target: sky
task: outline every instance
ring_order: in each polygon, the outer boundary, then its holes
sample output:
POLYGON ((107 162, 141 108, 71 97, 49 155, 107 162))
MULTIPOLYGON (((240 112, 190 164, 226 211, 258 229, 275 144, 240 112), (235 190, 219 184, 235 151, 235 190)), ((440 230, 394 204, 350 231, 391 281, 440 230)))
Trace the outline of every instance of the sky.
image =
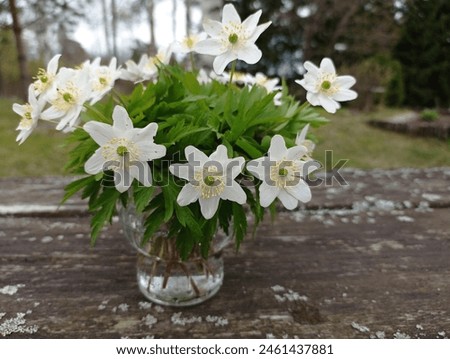
MULTIPOLYGON (((186 8, 183 0, 177 0, 177 15, 175 37, 172 23, 173 0, 162 0, 155 3, 154 15, 155 23, 155 34, 156 42, 158 47, 167 45, 176 40, 181 40, 186 34, 186 8)), ((99 10, 94 12, 99 25, 91 24, 87 21, 80 22, 73 35, 74 40, 78 41, 88 53, 96 55, 105 53, 107 48, 102 25, 102 20, 98 15, 101 11, 100 7, 99 10)), ((150 32, 147 19, 147 15, 144 11, 140 16, 136 16, 136 23, 119 24, 118 31, 118 44, 121 48, 121 52, 122 56, 130 56, 130 49, 137 39, 145 43, 150 43, 150 32)), ((192 12, 192 20, 195 25, 201 23, 201 10, 194 8, 192 12)), ((100 6, 98 1, 96 6, 100 6)))

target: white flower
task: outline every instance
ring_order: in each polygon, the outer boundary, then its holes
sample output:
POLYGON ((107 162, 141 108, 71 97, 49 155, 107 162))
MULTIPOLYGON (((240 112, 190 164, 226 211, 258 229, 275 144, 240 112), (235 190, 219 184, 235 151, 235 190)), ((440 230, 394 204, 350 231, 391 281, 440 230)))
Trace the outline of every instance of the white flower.
POLYGON ((306 136, 309 129, 309 124, 307 124, 302 130, 302 131, 297 134, 297 139, 296 137, 295 144, 298 146, 304 146, 307 150, 305 157, 307 159, 311 159, 312 153, 313 152, 315 148, 315 143, 310 140, 306 139, 306 136))
POLYGON ((174 52, 185 54, 195 51, 196 51, 196 47, 199 42, 205 40, 208 36, 205 32, 201 32, 203 33, 189 35, 185 37, 180 41, 175 43, 174 48, 174 52))
POLYGON ((349 101, 357 98, 357 93, 350 89, 356 82, 355 78, 351 76, 337 76, 334 65, 331 59, 327 58, 323 58, 320 64, 320 68, 316 67, 313 63, 306 61, 304 66, 307 71, 302 80, 297 80, 295 81, 307 90, 307 99, 310 104, 314 106, 322 106, 328 113, 335 113, 341 106, 338 102, 349 101))
POLYGON ((262 53, 255 44, 260 35, 270 26, 271 21, 258 26, 258 22, 262 12, 261 10, 250 16, 242 23, 236 10, 232 4, 226 4, 223 9, 222 22, 210 20, 206 20, 203 25, 205 31, 211 38, 202 41, 197 44, 196 49, 197 53, 216 56, 213 63, 214 70, 217 74, 221 74, 229 63, 237 59, 242 60, 249 64, 255 64, 261 59, 262 53))
POLYGON ((113 125, 94 121, 87 122, 83 127, 100 147, 86 162, 84 168, 88 174, 97 174, 105 170, 113 170, 115 186, 120 193, 124 192, 131 186, 133 179, 136 179, 145 186, 151 186, 152 182, 150 165, 146 162, 165 156, 166 152, 166 148, 162 145, 155 144, 153 139, 156 134, 158 125, 155 123, 150 123, 144 128, 133 128, 133 124, 125 108, 116 105, 113 112, 113 125))
POLYGON ((277 197, 287 209, 291 210, 296 208, 299 202, 308 202, 311 198, 311 191, 307 184, 302 178, 318 168, 316 163, 311 161, 307 162, 300 160, 305 155, 307 151, 304 146, 295 146, 288 149, 287 150, 283 136, 275 135, 271 140, 268 156, 253 160, 248 163, 247 169, 258 178, 263 181, 259 188, 261 206, 268 207, 277 197))
POLYGON ((62 55, 58 54, 53 57, 49 62, 47 66, 47 70, 40 68, 33 84, 36 97, 37 96, 44 95, 53 87, 58 68, 58 63, 61 56, 62 55))
POLYGON ((100 66, 100 58, 97 58, 91 63, 88 62, 83 65, 88 66, 90 70, 90 82, 92 91, 90 104, 92 105, 102 99, 105 94, 111 90, 114 86, 115 81, 120 77, 121 73, 120 68, 117 68, 117 61, 115 57, 111 59, 109 66, 100 66))
POLYGON ((189 163, 169 166, 170 172, 176 176, 189 181, 182 189, 178 195, 177 202, 180 206, 185 206, 198 200, 200 205, 202 215, 207 219, 212 218, 218 209, 220 199, 233 201, 243 205, 246 201, 246 194, 239 184, 234 180, 242 170, 245 161, 243 157, 232 158, 228 158, 226 146, 220 144, 216 150, 209 157, 193 146, 187 146, 184 153, 189 163))
POLYGON ((137 83, 149 80, 155 78, 158 72, 158 65, 162 64, 166 65, 169 64, 172 53, 172 46, 170 46, 161 48, 155 56, 151 57, 145 54, 143 54, 138 64, 131 60, 128 60, 125 64, 127 68, 121 70, 120 78, 124 80, 131 81, 137 83))
POLYGON ((55 86, 48 95, 47 99, 51 106, 44 111, 41 116, 43 120, 54 120, 58 118, 59 122, 56 128, 58 130, 66 130, 72 128, 77 125, 84 103, 91 97, 91 88, 89 80, 89 69, 87 66, 78 70, 63 68, 60 70, 55 80, 55 86))
POLYGON ((265 88, 268 93, 269 93, 280 90, 282 88, 279 86, 277 86, 279 82, 279 78, 269 78, 265 75, 262 73, 256 73, 255 77, 253 79, 253 83, 260 86, 265 88))
POLYGON ((21 105, 16 103, 13 104, 13 111, 22 117, 18 126, 16 129, 20 131, 16 139, 20 146, 25 140, 26 140, 36 127, 43 107, 44 103, 43 101, 38 101, 35 94, 35 89, 33 84, 31 84, 28 89, 28 101, 25 105, 21 105))
POLYGON ((206 84, 211 83, 212 80, 212 76, 211 78, 204 69, 200 69, 197 75, 197 81, 201 84, 206 84))
MULTIPOLYGON (((237 84, 244 85, 250 85, 254 83, 254 79, 252 75, 250 74, 236 71, 233 75, 232 80, 232 82, 237 84)), ((215 72, 211 72, 211 78, 216 80, 221 83, 228 83, 230 80, 231 74, 228 72, 224 72, 218 76, 215 72)))

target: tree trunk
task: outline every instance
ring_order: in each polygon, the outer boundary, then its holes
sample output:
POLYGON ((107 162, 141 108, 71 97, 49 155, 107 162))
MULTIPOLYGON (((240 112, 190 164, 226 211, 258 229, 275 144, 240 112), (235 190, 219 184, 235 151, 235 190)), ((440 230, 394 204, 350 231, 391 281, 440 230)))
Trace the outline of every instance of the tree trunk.
POLYGON ((104 36, 105 40, 106 51, 108 58, 111 54, 110 35, 110 28, 108 18, 108 10, 106 2, 106 0, 102 0, 101 3, 102 3, 103 23, 104 36))
POLYGON ((152 0, 147 0, 147 5, 146 7, 148 20, 150 35, 150 41, 149 50, 151 54, 154 54, 156 51, 155 26, 154 28, 154 1, 152 0))
POLYGON ((20 76, 20 95, 25 101, 27 100, 28 86, 29 81, 30 81, 27 68, 27 61, 22 39, 22 29, 19 18, 15 0, 9 0, 9 9, 12 17, 13 25, 13 31, 15 39, 16 45, 20 76))
POLYGON ((191 14, 192 0, 185 0, 186 14, 186 35, 189 36, 192 32, 192 21, 191 14))
POLYGON ((116 0, 111 0, 111 9, 112 19, 111 23, 112 31, 112 44, 113 56, 117 57, 118 59, 117 43, 117 15, 116 0))
POLYGON ((173 0, 172 11, 172 24, 173 40, 175 41, 177 38, 177 32, 176 34, 177 26, 177 0, 173 0))

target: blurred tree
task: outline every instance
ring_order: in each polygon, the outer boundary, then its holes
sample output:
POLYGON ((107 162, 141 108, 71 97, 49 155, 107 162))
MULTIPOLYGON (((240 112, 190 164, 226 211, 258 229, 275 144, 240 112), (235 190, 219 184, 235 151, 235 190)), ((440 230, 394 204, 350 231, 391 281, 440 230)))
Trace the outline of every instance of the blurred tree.
POLYGON ((17 58, 19 69, 20 76, 19 81, 20 97, 24 100, 26 100, 28 91, 29 77, 27 67, 27 59, 22 37, 22 33, 23 29, 19 17, 19 10, 16 5, 16 0, 9 0, 9 10, 11 15, 12 21, 12 27, 14 35, 16 47, 17 58))
POLYGON ((235 6, 243 19, 258 9, 262 9, 263 13, 261 22, 272 20, 270 31, 263 33, 257 43, 263 52, 263 59, 256 65, 252 67, 252 71, 263 71, 271 75, 280 75, 289 78, 296 77, 298 72, 302 72, 302 64, 306 59, 317 63, 325 56, 332 57, 337 66, 356 64, 366 58, 379 54, 388 54, 398 39, 399 26, 395 19, 397 0, 342 0, 338 1, 328 0, 283 0, 279 1, 267 0, 233 0, 235 6))
POLYGON ((403 68, 405 89, 405 104, 413 106, 432 107, 445 107, 450 105, 450 0, 436 0, 432 1, 422 0, 409 0, 404 10, 404 24, 402 34, 394 52, 395 57, 401 62, 403 68))

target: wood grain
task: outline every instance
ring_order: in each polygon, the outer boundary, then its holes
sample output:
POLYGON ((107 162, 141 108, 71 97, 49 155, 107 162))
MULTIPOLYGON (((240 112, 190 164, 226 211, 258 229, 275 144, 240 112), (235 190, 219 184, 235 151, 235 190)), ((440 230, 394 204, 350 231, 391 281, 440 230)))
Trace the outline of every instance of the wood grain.
POLYGON ((320 186, 313 189, 313 202, 295 212, 281 211, 273 224, 269 219, 259 228, 255 239, 248 238, 237 255, 231 248, 226 253, 226 274, 223 287, 215 297, 200 305, 182 309, 149 305, 138 291, 135 278, 135 254, 124 238, 118 222, 103 232, 95 248, 89 248, 89 218, 80 200, 74 200, 55 211, 62 194, 62 189, 68 178, 0 179, 0 338, 87 338, 264 338, 268 337, 333 338, 405 337, 420 338, 446 338, 450 333, 450 167, 425 170, 360 171, 348 170, 343 173, 350 186, 320 186))

